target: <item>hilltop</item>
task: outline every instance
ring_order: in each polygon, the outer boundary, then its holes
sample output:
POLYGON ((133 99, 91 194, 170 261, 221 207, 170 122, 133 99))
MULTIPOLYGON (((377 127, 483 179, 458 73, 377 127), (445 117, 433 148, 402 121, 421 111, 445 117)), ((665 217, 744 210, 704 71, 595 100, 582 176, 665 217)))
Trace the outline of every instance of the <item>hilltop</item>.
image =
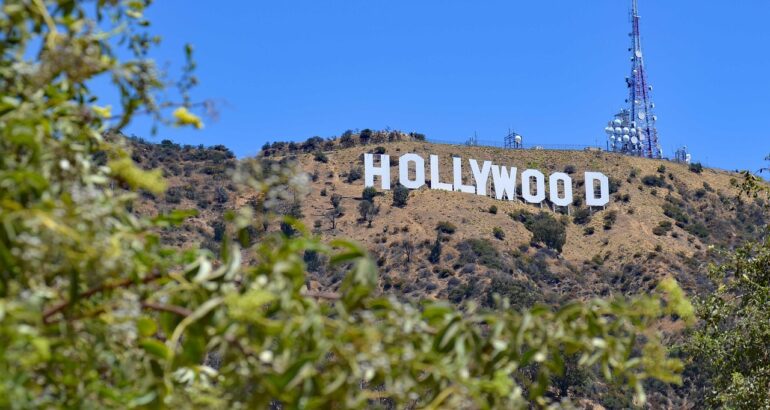
MULTIPOLYGON (((303 143, 267 143, 259 157, 261 161, 294 160, 310 177, 309 195, 285 206, 286 212, 299 215, 309 229, 324 238, 347 237, 366 245, 380 267, 382 290, 411 298, 439 298, 458 302, 470 298, 488 306, 493 292, 509 296, 519 307, 538 302, 557 304, 570 299, 647 291, 663 276, 673 276, 690 292, 707 291, 705 276, 708 263, 719 258, 719 250, 728 250, 744 240, 756 238, 766 222, 760 203, 738 199, 739 174, 659 160, 652 160, 596 151, 507 150, 498 148, 427 143, 421 134, 397 134, 377 139, 377 133, 366 138, 352 134, 336 140, 311 139, 303 143), (567 172, 579 188, 585 171, 600 171, 610 178, 611 202, 606 208, 585 208, 581 189, 575 189, 575 201, 568 214, 563 208, 555 212, 547 205, 539 206, 462 193, 420 189, 409 192, 405 206, 394 206, 394 191, 376 190, 372 210, 361 210, 363 200, 363 153, 385 153, 391 156, 393 184, 398 180, 398 157, 405 153, 440 156, 442 181, 452 180, 452 156, 485 160, 521 169, 539 169, 544 173, 567 172)), ((145 195, 135 209, 150 214, 177 208, 197 208, 200 214, 162 236, 176 246, 203 246, 214 250, 225 233, 223 212, 250 203, 250 193, 236 190, 228 176, 238 162, 226 147, 179 146, 168 141, 156 145, 133 139, 134 159, 147 168, 162 167, 171 186, 163 198, 145 195)), ((342 276, 314 255, 306 255, 310 276, 308 287, 321 290, 335 290, 342 276)), ((470 181, 470 170, 466 165, 464 178, 470 181)))

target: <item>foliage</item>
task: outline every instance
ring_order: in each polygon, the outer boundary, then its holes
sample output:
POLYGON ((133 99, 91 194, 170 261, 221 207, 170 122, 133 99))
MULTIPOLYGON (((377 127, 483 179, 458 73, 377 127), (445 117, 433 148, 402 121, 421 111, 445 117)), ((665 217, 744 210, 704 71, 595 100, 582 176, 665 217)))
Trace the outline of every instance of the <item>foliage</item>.
POLYGON ((314 160, 321 163, 328 163, 328 156, 322 151, 319 150, 314 153, 314 160))
MULTIPOLYGON (((437 301, 419 307, 375 294, 377 278, 373 261, 357 245, 339 240, 325 245, 289 217, 282 219, 296 234, 269 233, 245 252, 254 262, 242 265, 240 244, 224 234, 219 260, 204 249, 177 250, 163 246, 155 232, 181 221, 191 213, 178 211, 152 218, 133 214, 128 209, 139 188, 160 194, 166 187, 158 173, 139 170, 118 137, 106 137, 107 126, 122 129, 137 113, 148 113, 162 123, 200 126, 191 115, 184 91, 182 105, 166 106, 156 98, 163 83, 147 53, 154 40, 142 15, 148 2, 5 1, 2 6, 0 80, 4 93, 0 100, 0 205, 0 408, 343 408, 365 408, 380 400, 397 407, 456 408, 521 408, 548 405, 549 377, 563 372, 562 354, 578 355, 581 368, 598 367, 605 378, 621 381, 644 399, 643 382, 651 378, 677 383, 680 362, 668 358, 653 326, 664 314, 688 315, 679 287, 667 281, 656 296, 570 303, 557 310, 538 308, 516 313, 503 301, 497 311, 482 314, 471 304, 460 310, 437 301), (318 257, 328 257, 330 265, 346 273, 337 294, 308 291, 305 273, 318 257), (121 96, 121 113, 112 117, 85 84, 98 75, 107 75, 121 96), (180 107, 175 120, 163 119, 164 108, 180 107), (534 367, 536 378, 523 377, 521 369, 534 367), (117 59, 125 54, 134 57, 123 63, 117 59), (129 48, 119 52, 111 47, 122 44, 129 48), (36 55, 36 61, 22 60, 25 55, 36 55)), ((253 193, 262 210, 273 211, 285 204, 297 204, 308 179, 291 167, 246 160, 233 178, 253 193)), ((251 206, 226 215, 232 236, 243 239, 256 219, 251 206)), ((186 72, 178 84, 183 91, 197 81, 186 72)))
POLYGON ((404 186, 398 183, 393 190, 393 205, 397 207, 402 207, 406 206, 408 200, 409 194, 409 189, 404 186))
POLYGON ((642 178, 643 184, 647 186, 654 187, 665 187, 666 185, 665 177, 661 175, 647 175, 642 178))
POLYGON ((697 163, 692 163, 689 165, 689 169, 690 171, 698 174, 702 173, 703 169, 704 169, 703 165, 699 162, 695 162, 697 163))
POLYGON ((491 276, 490 286, 487 293, 487 299, 483 302, 487 306, 495 306, 495 297, 501 297, 510 300, 515 309, 531 308, 536 302, 542 302, 542 295, 539 290, 527 281, 512 278, 510 275, 497 273, 491 276))
POLYGON ((457 245, 457 249, 460 253, 460 261, 464 263, 477 263, 493 269, 502 270, 505 263, 501 260, 499 253, 493 244, 485 238, 481 239, 468 239, 461 242, 457 245))
POLYGON ((438 235, 431 249, 428 258, 429 262, 435 264, 439 262, 441 257, 442 249, 441 241, 438 235))
POLYGON ((561 252, 566 241, 566 227, 559 221, 550 214, 546 212, 540 212, 539 214, 528 216, 524 222, 525 226, 533 235, 532 242, 545 244, 546 246, 559 252, 561 252))
POLYGON ((498 210, 498 207, 495 205, 491 205, 488 210, 489 213, 492 214, 497 214, 498 210))
POLYGON ((615 210, 611 210, 604 215, 603 220, 603 226, 605 230, 609 230, 613 227, 617 220, 618 212, 615 210))
POLYGON ((362 199, 368 201, 373 201, 376 196, 381 195, 374 187, 367 187, 363 189, 362 194, 362 199))
POLYGON ((770 407, 770 396, 767 388, 770 384, 770 358, 768 354, 768 336, 770 332, 770 310, 768 306, 770 293, 770 238, 763 242, 745 245, 732 254, 726 264, 710 268, 710 277, 716 289, 714 293, 699 299, 697 305, 697 316, 702 322, 697 331, 688 343, 688 348, 698 369, 706 380, 708 400, 712 406, 754 409, 770 407))
POLYGON ((361 179, 363 175, 363 170, 359 167, 354 167, 349 170, 349 171, 346 178, 346 182, 351 183, 361 179))
POLYGON ((438 232, 448 234, 450 235, 455 233, 457 229, 455 225, 450 222, 446 221, 442 221, 437 224, 436 229, 438 232))
POLYGON ((504 230, 500 227, 494 227, 493 230, 493 235, 496 239, 501 240, 502 240, 505 238, 505 234, 504 230))
POLYGON ((584 225, 591 221, 591 211, 587 208, 579 208, 574 211, 573 216, 573 221, 575 224, 584 225))
POLYGON ((366 221, 368 223, 368 227, 371 227, 375 216, 379 213, 379 207, 375 205, 372 201, 366 200, 362 200, 358 206, 358 210, 362 220, 366 221))

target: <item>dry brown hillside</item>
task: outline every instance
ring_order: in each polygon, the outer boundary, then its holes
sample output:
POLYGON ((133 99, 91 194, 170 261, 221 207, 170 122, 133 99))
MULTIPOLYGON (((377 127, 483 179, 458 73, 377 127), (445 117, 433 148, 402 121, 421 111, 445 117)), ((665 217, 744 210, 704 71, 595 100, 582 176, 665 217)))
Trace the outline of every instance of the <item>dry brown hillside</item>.
MULTIPOLYGON (((682 164, 616 155, 602 152, 523 150, 432 144, 420 140, 348 144, 346 149, 334 142, 306 150, 300 144, 289 150, 263 152, 263 160, 294 159, 312 178, 309 195, 299 202, 304 223, 320 236, 351 238, 364 244, 380 265, 382 290, 413 298, 442 298, 458 302, 468 298, 490 305, 494 293, 503 294, 522 307, 539 301, 556 303, 577 297, 646 291, 665 275, 675 276, 689 291, 704 290, 706 264, 719 257, 719 250, 729 249, 742 240, 758 236, 757 227, 765 225, 760 204, 737 200, 737 174, 707 168, 698 174, 682 164), (372 200, 379 211, 372 219, 370 228, 359 212, 363 188, 363 153, 384 152, 391 156, 393 183, 398 179, 398 156, 411 152, 427 158, 431 153, 441 157, 442 181, 452 181, 451 156, 455 156, 525 169, 536 168, 547 174, 558 171, 569 172, 575 181, 575 201, 568 216, 544 207, 456 192, 436 191, 425 187, 410 192, 405 207, 393 206, 393 190, 381 193, 372 200), (611 178, 611 203, 604 209, 587 210, 583 204, 583 171, 599 171, 611 178), (562 229, 567 237, 561 253, 541 241, 533 241, 534 230, 557 236, 562 229), (339 217, 331 218, 332 198, 340 195, 339 217)), ((182 147, 168 142, 157 145, 136 142, 135 159, 147 166, 163 166, 172 185, 165 198, 148 198, 136 207, 145 212, 181 208, 198 208, 202 213, 180 228, 166 233, 165 238, 182 247, 197 244, 214 249, 224 233, 221 212, 246 202, 250 193, 236 192, 225 177, 236 161, 225 148, 182 147)), ((334 290, 342 277, 315 255, 306 255, 313 288, 334 290)), ((473 181, 466 161, 464 180, 473 181)))

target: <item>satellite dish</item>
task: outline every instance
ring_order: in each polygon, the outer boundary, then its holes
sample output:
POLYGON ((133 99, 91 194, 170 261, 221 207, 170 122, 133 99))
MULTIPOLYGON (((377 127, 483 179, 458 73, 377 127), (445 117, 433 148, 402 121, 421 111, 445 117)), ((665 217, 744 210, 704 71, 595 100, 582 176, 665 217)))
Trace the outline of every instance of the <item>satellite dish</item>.
POLYGON ((631 128, 630 131, 630 135, 635 136, 637 133, 637 129, 635 128, 631 128))
POLYGON ((522 141, 522 137, 520 135, 516 135, 514 138, 515 142, 517 143, 521 143, 522 141))
POLYGON ((636 145, 638 142, 638 141, 637 137, 633 136, 635 137, 631 137, 631 140, 632 144, 636 145))
POLYGON ((616 138, 615 135, 610 135, 609 138, 611 141, 615 141, 616 138))
POLYGON ((637 58, 641 58, 642 56, 642 54, 641 50, 636 50, 635 55, 637 58))
POLYGON ((613 128, 608 126, 608 127, 605 128, 605 132, 608 134, 612 134, 614 131, 614 129, 613 128))
POLYGON ((628 142, 630 139, 629 135, 623 135, 623 140, 624 142, 628 142))
POLYGON ((623 133, 623 132, 622 128, 618 127, 617 126, 614 130, 615 134, 622 135, 623 133))
POLYGON ((628 127, 624 127, 623 129, 623 133, 625 134, 629 134, 630 131, 628 127))
POLYGON ((638 117, 640 120, 644 120, 646 118, 646 114, 644 112, 640 112, 638 113, 638 117))
POLYGON ((613 122, 614 125, 618 126, 622 124, 622 121, 619 119, 615 119, 613 122))

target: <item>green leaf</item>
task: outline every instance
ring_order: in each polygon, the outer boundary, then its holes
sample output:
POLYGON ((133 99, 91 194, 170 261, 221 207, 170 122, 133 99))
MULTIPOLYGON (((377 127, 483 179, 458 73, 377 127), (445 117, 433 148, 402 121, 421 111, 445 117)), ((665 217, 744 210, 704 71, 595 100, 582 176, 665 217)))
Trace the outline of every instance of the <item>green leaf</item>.
POLYGON ((157 332, 158 326, 154 320, 146 316, 142 316, 137 319, 137 329, 140 336, 144 337, 148 337, 153 335, 157 332))
POLYGON ((139 341, 140 347, 146 351, 146 352, 155 357, 162 360, 165 360, 169 358, 171 353, 169 348, 163 343, 155 339, 148 338, 144 338, 139 341))

